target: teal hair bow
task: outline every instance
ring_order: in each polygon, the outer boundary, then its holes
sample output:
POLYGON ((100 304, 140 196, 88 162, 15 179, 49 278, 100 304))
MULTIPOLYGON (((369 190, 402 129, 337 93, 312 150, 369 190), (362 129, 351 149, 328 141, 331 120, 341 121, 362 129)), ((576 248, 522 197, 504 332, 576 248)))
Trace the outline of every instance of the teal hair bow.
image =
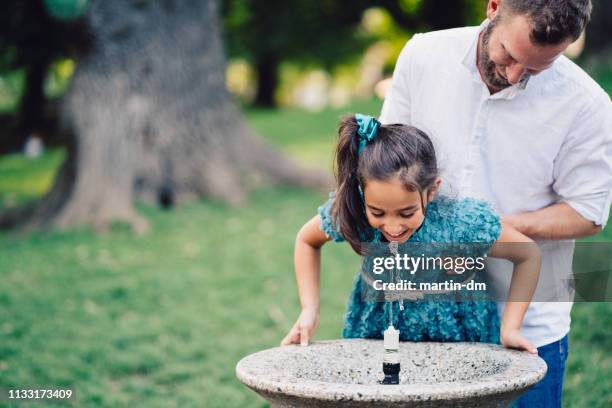
POLYGON ((358 151, 360 155, 367 142, 373 141, 376 136, 377 131, 380 126, 380 122, 376 119, 374 117, 357 113, 355 116, 359 128, 357 132, 360 139, 358 151))

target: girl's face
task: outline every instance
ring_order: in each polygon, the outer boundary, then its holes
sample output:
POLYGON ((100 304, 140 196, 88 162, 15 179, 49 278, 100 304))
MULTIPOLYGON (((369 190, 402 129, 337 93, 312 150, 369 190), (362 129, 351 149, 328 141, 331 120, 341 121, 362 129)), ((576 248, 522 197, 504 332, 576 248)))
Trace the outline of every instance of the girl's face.
POLYGON ((379 230, 388 241, 406 242, 424 221, 423 204, 427 205, 437 191, 440 183, 438 178, 430 190, 422 193, 408 190, 397 176, 387 181, 370 180, 365 183, 364 196, 367 218, 370 225, 379 230))

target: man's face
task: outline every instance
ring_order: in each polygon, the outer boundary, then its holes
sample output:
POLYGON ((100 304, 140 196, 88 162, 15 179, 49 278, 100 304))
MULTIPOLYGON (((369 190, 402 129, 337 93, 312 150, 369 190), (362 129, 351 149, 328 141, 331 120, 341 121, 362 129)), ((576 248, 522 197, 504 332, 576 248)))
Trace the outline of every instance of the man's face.
POLYGON ((491 91, 496 92, 515 84, 528 75, 536 75, 551 66, 571 42, 570 38, 557 45, 537 45, 532 43, 530 37, 531 25, 527 16, 506 14, 502 17, 498 11, 489 24, 482 32, 479 42, 479 49, 477 65, 482 78, 491 91))

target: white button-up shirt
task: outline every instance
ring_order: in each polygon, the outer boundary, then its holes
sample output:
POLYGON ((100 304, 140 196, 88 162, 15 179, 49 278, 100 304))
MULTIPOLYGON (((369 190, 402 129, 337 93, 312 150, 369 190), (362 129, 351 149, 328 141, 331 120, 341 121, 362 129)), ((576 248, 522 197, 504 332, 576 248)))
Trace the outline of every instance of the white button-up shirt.
MULTIPOLYGON (((607 222, 612 196, 612 107, 609 96, 580 68, 564 56, 559 57, 549 69, 530 78, 523 90, 518 84, 491 95, 479 74, 476 64, 478 35, 489 22, 485 21, 480 27, 466 27, 415 35, 406 45, 398 58, 391 85, 387 93, 380 118, 380 122, 410 124, 424 130, 432 139, 435 146, 442 178, 441 193, 452 196, 470 196, 487 200, 500 215, 537 210, 564 201, 587 219, 602 226, 607 222)), ((569 331, 571 302, 532 302, 523 323, 522 333, 538 346, 550 343, 563 337, 569 331)), ((542 285, 558 285, 571 275, 572 243, 541 242, 543 261, 537 299, 542 285)), ((508 285, 511 274, 511 263, 501 260, 491 260, 488 265, 491 277, 496 285, 508 285)))

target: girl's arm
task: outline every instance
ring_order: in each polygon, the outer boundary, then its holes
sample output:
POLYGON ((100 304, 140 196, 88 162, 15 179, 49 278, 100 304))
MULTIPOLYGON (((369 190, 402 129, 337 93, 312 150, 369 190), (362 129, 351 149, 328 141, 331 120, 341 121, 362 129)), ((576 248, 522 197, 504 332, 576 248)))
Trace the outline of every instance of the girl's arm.
POLYGON ((317 328, 319 323, 320 285, 320 247, 330 240, 321 229, 321 217, 317 214, 303 226, 297 234, 294 252, 294 263, 300 301, 302 311, 291 329, 282 341, 280 345, 296 344, 307 345, 317 328))
POLYGON ((532 353, 537 353, 536 347, 520 334, 520 328, 525 314, 537 285, 541 263, 541 256, 539 248, 535 242, 506 223, 502 222, 502 229, 500 237, 494 244, 490 255, 497 258, 503 258, 515 263, 508 296, 501 322, 500 338, 503 346, 524 349, 532 353))

